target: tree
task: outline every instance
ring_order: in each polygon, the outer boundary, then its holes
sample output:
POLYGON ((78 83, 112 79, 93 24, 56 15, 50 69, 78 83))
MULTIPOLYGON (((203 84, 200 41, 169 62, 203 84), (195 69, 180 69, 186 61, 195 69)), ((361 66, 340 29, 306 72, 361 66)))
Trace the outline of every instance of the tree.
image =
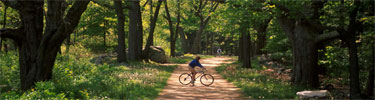
POLYGON ((255 45, 256 49, 256 54, 261 54, 264 52, 260 51, 265 47, 266 43, 266 34, 268 25, 272 18, 270 18, 272 17, 268 18, 264 20, 262 20, 261 24, 257 27, 255 28, 257 32, 256 36, 257 34, 256 47, 255 45))
MULTIPOLYGON (((246 21, 242 23, 241 22, 240 28, 241 36, 239 40, 241 42, 240 45, 241 60, 240 60, 242 63, 242 67, 247 68, 251 68, 251 58, 250 60, 251 56, 250 53, 251 51, 250 46, 251 48, 250 41, 251 43, 250 38, 249 27, 247 21, 246 21)), ((245 12, 245 17, 247 14, 245 10, 245 12)))
MULTIPOLYGON (((304 13, 308 13, 312 15, 312 17, 308 17, 304 16, 300 10, 298 10, 302 8, 297 8, 290 9, 280 3, 271 3, 276 5, 276 6, 280 11, 277 19, 280 25, 287 35, 289 39, 292 43, 292 49, 294 58, 293 61, 293 67, 294 65, 293 71, 292 80, 294 84, 310 87, 315 87, 315 88, 319 86, 319 80, 316 67, 318 59, 317 56, 317 44, 321 42, 336 38, 340 35, 336 32, 338 31, 334 31, 327 33, 322 34, 325 29, 320 23, 319 18, 321 14, 319 11, 322 9, 325 2, 323 1, 312 1, 311 5, 306 7, 311 7, 308 11, 304 11, 304 13)), ((293 2, 286 2, 291 4, 302 3, 303 1, 299 2, 298 0, 293 2)))
POLYGON ((212 1, 211 6, 206 17, 204 17, 203 13, 206 6, 209 0, 199 0, 199 4, 197 5, 193 5, 194 11, 196 12, 194 12, 197 17, 199 17, 199 22, 200 22, 198 31, 197 32, 195 35, 194 39, 190 52, 191 53, 195 54, 200 53, 201 43, 201 36, 204 30, 205 29, 208 22, 211 18, 211 17, 210 13, 214 12, 218 6, 219 4, 219 2, 212 1))
MULTIPOLYGON (((170 56, 175 56, 176 41, 177 39, 178 33, 179 33, 183 34, 181 30, 181 32, 178 30, 182 29, 179 27, 180 23, 180 0, 177 0, 177 20, 176 24, 177 22, 175 29, 177 30, 174 30, 173 25, 173 20, 172 22, 171 16, 169 12, 167 1, 164 1, 165 5, 165 9, 166 13, 167 16, 164 16, 164 18, 166 18, 168 22, 169 26, 170 34, 170 40, 171 38, 170 45, 170 50, 171 48, 170 56)), ((184 45, 185 44, 185 41, 187 40, 184 40, 185 38, 182 39, 184 45)), ((184 48, 185 46, 183 45, 183 46, 184 48)), ((184 49, 185 51, 185 48, 184 49)))
POLYGON ((73 31, 79 22, 81 14, 85 11, 90 0, 83 0, 75 1, 65 16, 65 11, 68 6, 64 0, 47 0, 48 7, 47 5, 48 10, 46 16, 46 23, 43 22, 44 14, 44 0, 35 0, 31 1, 17 0, 2 0, 3 3, 12 8, 17 10, 21 17, 22 24, 16 29, 0 29, 0 36, 4 38, 8 38, 12 39, 17 42, 19 50, 20 77, 21 79, 21 88, 25 90, 29 89, 34 86, 36 82, 50 80, 52 77, 52 71, 55 60, 57 53, 60 49, 62 43, 73 31))
MULTIPOLYGON (((157 20, 159 13, 160 8, 162 1, 163 0, 158 0, 158 1, 157 5, 156 10, 153 16, 151 16, 151 20, 150 29, 149 35, 147 40, 144 52, 145 59, 149 59, 149 52, 150 46, 154 45, 153 44, 154 38, 153 40, 154 36, 153 38, 154 34, 153 36, 155 29, 157 20)), ((151 4, 150 9, 152 10, 152 0, 150 0, 150 6, 151 4)), ((151 12, 150 14, 152 14, 152 11, 151 12)))
POLYGON ((115 9, 117 14, 118 24, 117 26, 118 38, 117 56, 117 61, 120 62, 127 62, 125 48, 126 48, 125 43, 125 35, 124 28, 125 16, 123 12, 122 4, 122 0, 114 0, 115 9))
POLYGON ((130 2, 129 19, 129 32, 128 47, 129 45, 128 52, 128 59, 131 60, 135 60, 140 61, 142 56, 142 52, 143 36, 142 18, 141 17, 140 4, 139 6, 140 1, 138 0, 131 0, 127 2, 130 2))
POLYGON ((351 11, 349 16, 350 20, 347 30, 341 29, 338 30, 340 34, 340 38, 346 43, 348 44, 349 56, 349 62, 350 66, 349 70, 350 76, 350 90, 351 98, 356 99, 360 98, 360 93, 359 74, 359 70, 357 50, 356 40, 357 32, 360 26, 360 25, 356 20, 358 10, 360 1, 355 1, 354 4, 355 8, 351 11))

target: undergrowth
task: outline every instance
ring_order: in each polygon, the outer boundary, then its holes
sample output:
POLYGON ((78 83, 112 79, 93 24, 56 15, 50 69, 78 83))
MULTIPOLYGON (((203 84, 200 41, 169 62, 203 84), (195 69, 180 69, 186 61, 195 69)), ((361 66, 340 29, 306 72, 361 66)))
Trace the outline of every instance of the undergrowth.
POLYGON ((0 80, 0 99, 133 99, 131 100, 138 99, 154 99, 166 84, 166 82, 176 66, 165 66, 154 64, 139 62, 130 62, 129 64, 105 63, 102 65, 96 65, 89 61, 95 56, 85 51, 79 51, 85 49, 76 49, 72 47, 70 53, 63 53, 58 55, 53 70, 53 77, 50 81, 38 82, 35 87, 27 91, 20 91, 20 85, 19 72, 18 57, 16 52, 9 52, 5 55, 4 52, 0 58, 0 71, 1 75, 0 80))
POLYGON ((236 62, 228 64, 223 64, 215 69, 220 73, 218 74, 220 74, 226 79, 231 82, 238 87, 243 91, 246 98, 251 99, 295 99, 296 97, 296 92, 299 91, 303 90, 303 87, 291 86, 291 84, 286 81, 275 79, 266 75, 264 75, 260 73, 262 70, 266 70, 266 68, 262 68, 256 60, 252 60, 252 68, 241 68, 240 63, 236 62))

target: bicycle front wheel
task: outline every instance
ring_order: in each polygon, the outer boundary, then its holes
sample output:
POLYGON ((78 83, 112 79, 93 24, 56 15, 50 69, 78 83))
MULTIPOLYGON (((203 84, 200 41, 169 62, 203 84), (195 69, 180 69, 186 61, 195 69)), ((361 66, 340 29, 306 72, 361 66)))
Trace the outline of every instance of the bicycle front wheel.
POLYGON ((212 75, 208 74, 205 74, 201 76, 200 81, 203 85, 207 86, 212 85, 214 81, 214 77, 212 75))
POLYGON ((180 75, 179 78, 179 82, 184 85, 188 85, 192 80, 191 75, 187 73, 184 73, 180 75))

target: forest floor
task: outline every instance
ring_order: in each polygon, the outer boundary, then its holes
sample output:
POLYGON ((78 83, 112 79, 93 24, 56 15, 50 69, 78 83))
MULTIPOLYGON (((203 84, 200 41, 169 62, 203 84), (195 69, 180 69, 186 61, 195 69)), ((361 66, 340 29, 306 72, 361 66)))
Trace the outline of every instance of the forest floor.
POLYGON ((169 79, 168 78, 167 84, 159 95, 156 99, 157 100, 166 100, 171 99, 175 100, 176 99, 187 100, 191 100, 218 99, 234 99, 236 100, 243 99, 242 91, 237 87, 220 76, 215 70, 215 68, 225 63, 233 63, 229 60, 232 58, 224 57, 215 57, 213 58, 203 59, 199 62, 207 69, 206 73, 208 73, 214 76, 215 80, 213 84, 209 86, 205 86, 200 83, 201 82, 196 81, 195 86, 190 85, 184 85, 180 84, 178 78, 181 73, 184 73, 189 72, 188 68, 188 64, 179 64, 178 68, 176 68, 169 79))

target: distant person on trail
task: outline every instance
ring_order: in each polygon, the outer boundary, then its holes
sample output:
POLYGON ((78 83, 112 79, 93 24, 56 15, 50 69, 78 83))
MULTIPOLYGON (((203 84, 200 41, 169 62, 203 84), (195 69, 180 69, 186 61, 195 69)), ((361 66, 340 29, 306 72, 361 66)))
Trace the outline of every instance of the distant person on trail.
POLYGON ((194 87, 195 76, 197 72, 196 72, 194 68, 196 67, 194 66, 199 66, 201 68, 205 70, 205 68, 199 63, 200 57, 201 56, 196 56, 196 58, 189 63, 189 70, 191 71, 192 75, 192 81, 191 82, 194 87))
POLYGON ((222 50, 220 48, 217 50, 217 54, 220 56, 221 56, 222 50))

